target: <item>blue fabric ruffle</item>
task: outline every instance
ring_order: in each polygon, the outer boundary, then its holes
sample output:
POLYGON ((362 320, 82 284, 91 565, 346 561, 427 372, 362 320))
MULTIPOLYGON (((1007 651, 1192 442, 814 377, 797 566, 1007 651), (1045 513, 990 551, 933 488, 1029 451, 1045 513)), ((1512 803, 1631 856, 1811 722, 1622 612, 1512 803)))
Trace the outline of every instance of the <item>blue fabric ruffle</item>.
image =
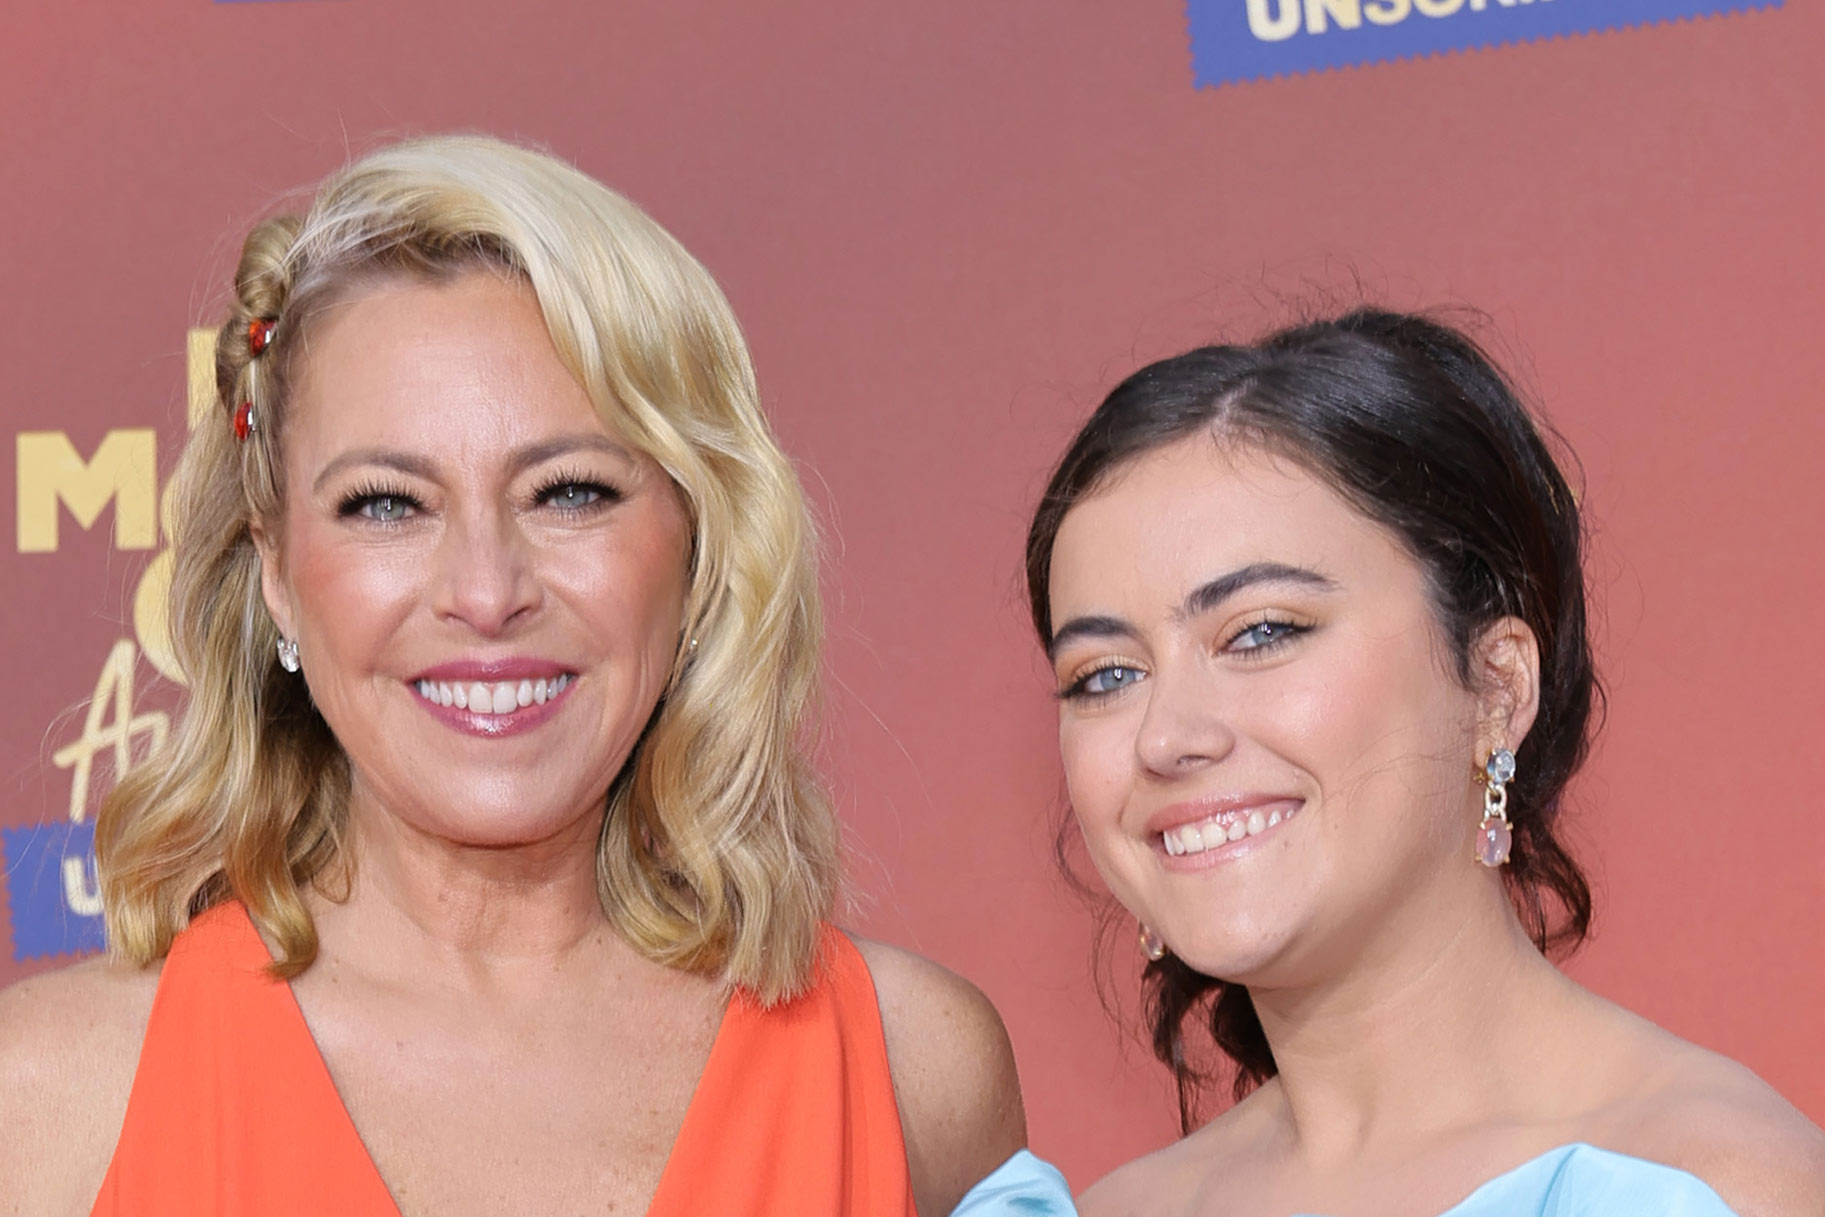
POLYGON ((1676 1168, 1578 1143, 1559 1147, 1481 1185, 1471 1195, 1439 1217, 1738 1217, 1703 1180, 1676 1168))
MULTIPOLYGON (((1706 1183, 1683 1170, 1578 1143, 1557 1148, 1487 1182, 1441 1217, 1739 1217, 1706 1183)), ((1023 1149, 968 1192, 952 1217, 1072 1217, 1076 1212, 1066 1180, 1056 1169, 1023 1149)))
POLYGON ((1058 1170, 1025 1150, 1021 1150, 970 1190, 953 1212, 952 1217, 1036 1217, 1040 1215, 1074 1217, 1076 1212, 1067 1182, 1058 1170))

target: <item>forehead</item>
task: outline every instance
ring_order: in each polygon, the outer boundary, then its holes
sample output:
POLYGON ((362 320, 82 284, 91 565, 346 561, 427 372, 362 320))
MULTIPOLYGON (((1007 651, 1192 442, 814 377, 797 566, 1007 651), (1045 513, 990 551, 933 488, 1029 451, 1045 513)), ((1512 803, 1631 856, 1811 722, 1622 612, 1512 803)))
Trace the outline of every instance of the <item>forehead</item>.
POLYGON ((534 294, 521 280, 478 269, 440 282, 390 277, 362 286, 328 305, 311 322, 293 368, 294 388, 286 422, 288 434, 302 440, 337 444, 378 443, 419 448, 513 443, 553 430, 608 433, 611 428, 557 353, 534 294))
POLYGON ((1361 513, 1327 484, 1296 462, 1257 446, 1226 441, 1201 432, 1145 454, 1118 468, 1106 483, 1071 507, 1060 526, 1049 572, 1054 622, 1083 612, 1120 610, 1132 615, 1178 603, 1188 591, 1220 575, 1259 563, 1275 563, 1319 572, 1346 589, 1419 583, 1420 568, 1390 531, 1361 513))

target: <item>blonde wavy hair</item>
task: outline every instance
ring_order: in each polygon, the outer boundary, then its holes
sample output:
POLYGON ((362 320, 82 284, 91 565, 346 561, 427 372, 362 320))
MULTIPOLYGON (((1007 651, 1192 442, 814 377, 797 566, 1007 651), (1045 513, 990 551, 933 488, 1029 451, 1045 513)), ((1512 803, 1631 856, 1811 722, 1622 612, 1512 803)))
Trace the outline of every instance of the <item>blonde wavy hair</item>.
POLYGON ((97 848, 110 951, 139 965, 161 958, 191 917, 215 903, 237 898, 276 947, 276 972, 292 977, 310 965, 319 944, 302 895, 313 884, 331 895, 346 878, 347 759, 299 681, 275 665, 276 628, 265 610, 251 522, 277 522, 285 504, 281 454, 290 386, 314 315, 381 278, 439 281, 479 269, 515 275, 534 291, 558 353, 616 434, 663 466, 679 489, 692 522, 692 570, 683 645, 654 720, 610 789, 598 854, 599 895, 610 924, 645 956, 667 965, 721 976, 772 1002, 805 987, 838 878, 836 827, 826 794, 805 753, 821 635, 813 532, 799 485, 760 411, 750 357, 728 303, 706 270, 641 210, 566 163, 485 137, 439 137, 401 143, 366 156, 324 182, 306 215, 269 219, 248 235, 235 278, 235 300, 217 341, 218 416, 198 424, 173 479, 171 638, 190 693, 167 746, 120 781, 97 817, 97 848), (275 322, 270 349, 255 359, 247 332, 261 318, 275 322), (257 426, 244 443, 234 438, 233 412, 251 401, 257 426))

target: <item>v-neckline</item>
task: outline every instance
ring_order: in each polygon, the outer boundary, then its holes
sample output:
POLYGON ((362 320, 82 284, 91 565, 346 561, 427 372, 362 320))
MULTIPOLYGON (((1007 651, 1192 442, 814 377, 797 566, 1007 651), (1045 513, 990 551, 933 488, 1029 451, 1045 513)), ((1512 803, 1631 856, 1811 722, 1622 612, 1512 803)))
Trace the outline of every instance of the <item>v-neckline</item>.
MULTIPOLYGON (((711 1078, 730 1068, 726 1061, 740 1051, 730 1043, 738 1039, 753 1007, 740 990, 734 991, 726 1001, 705 1064, 694 1085, 690 1099, 645 1212, 645 1217, 666 1217, 668 1193, 684 1185, 671 1183, 678 1147, 694 1135, 696 1124, 701 1123, 699 1098, 711 1078)), ((405 1216, 350 1113, 289 981, 280 981, 287 1017, 295 1020, 295 1029, 310 1045, 317 1081, 324 1089, 326 1098, 336 1111, 344 1133, 359 1147, 378 1188, 387 1198, 394 1217, 405 1216)), ((267 966, 274 962, 270 951, 243 905, 235 904, 253 941, 257 944, 267 966)))

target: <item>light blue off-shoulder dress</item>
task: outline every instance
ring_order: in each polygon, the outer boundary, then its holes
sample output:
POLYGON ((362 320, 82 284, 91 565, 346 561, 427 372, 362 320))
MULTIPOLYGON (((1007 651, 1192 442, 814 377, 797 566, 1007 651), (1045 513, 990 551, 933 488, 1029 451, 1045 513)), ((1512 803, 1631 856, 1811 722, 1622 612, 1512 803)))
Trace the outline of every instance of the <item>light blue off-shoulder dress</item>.
POLYGON ((1709 1186, 1695 1176, 1672 1167, 1576 1143, 1555 1149, 1487 1182, 1441 1217, 1738 1217, 1709 1186))
POLYGON ((1025 1150, 1021 1150, 990 1175, 975 1185, 953 1211, 952 1217, 1034 1217, 1041 1214, 1074 1217, 1076 1211, 1067 1182, 1058 1170, 1025 1150))
MULTIPOLYGON (((1473 1194, 1439 1217, 1738 1217, 1707 1184, 1685 1171, 1578 1143, 1555 1149, 1481 1185, 1473 1194)), ((1035 1214, 1075 1214, 1066 1182, 1057 1170, 1023 1150, 971 1190, 954 1213, 954 1217, 1030 1217, 1035 1214)))

